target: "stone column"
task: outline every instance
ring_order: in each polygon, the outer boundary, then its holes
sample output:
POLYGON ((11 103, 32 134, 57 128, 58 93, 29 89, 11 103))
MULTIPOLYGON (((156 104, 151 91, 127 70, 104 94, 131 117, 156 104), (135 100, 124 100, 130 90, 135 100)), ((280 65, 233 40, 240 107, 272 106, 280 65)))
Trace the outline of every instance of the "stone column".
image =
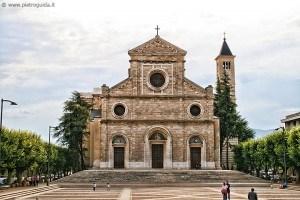
POLYGON ((221 169, 220 162, 220 129, 219 118, 215 117, 214 118, 214 139, 215 137, 214 143, 215 151, 214 155, 215 159, 215 168, 217 169, 221 169))

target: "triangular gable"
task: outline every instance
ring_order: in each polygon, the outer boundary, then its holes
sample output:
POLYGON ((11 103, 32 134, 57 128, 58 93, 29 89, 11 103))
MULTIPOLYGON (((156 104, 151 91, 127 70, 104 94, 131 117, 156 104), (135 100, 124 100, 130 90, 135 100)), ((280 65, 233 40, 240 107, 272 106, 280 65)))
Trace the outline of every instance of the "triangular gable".
POLYGON ((110 88, 110 94, 120 94, 124 95, 126 94, 128 95, 132 93, 132 84, 131 79, 128 78, 118 83, 110 88))
POLYGON ((129 55, 184 55, 182 56, 186 55, 187 52, 184 50, 174 45, 163 39, 159 36, 157 35, 156 37, 142 44, 137 47, 130 50, 128 52, 129 55))
POLYGON ((184 88, 185 94, 205 94, 206 92, 206 90, 204 88, 190 80, 186 78, 184 78, 184 88))

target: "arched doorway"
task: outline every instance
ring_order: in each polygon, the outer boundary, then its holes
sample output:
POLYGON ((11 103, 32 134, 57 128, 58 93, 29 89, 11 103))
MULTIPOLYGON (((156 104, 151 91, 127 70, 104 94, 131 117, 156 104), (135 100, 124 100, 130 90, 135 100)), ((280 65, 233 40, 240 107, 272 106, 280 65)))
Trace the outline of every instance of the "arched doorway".
POLYGON ((203 146, 203 143, 200 137, 196 135, 197 136, 194 136, 190 137, 189 142, 190 161, 190 168, 193 169, 201 169, 201 150, 203 146))
POLYGON ((125 168, 125 150, 126 142, 125 138, 121 135, 117 135, 112 138, 113 153, 113 167, 116 168, 125 168))
POLYGON ((151 144, 152 162, 152 168, 164 168, 164 147, 166 140, 165 136, 160 132, 156 131, 150 136, 149 140, 151 144))
POLYGON ((144 137, 145 144, 144 149, 144 164, 145 168, 154 168, 152 167, 158 168, 171 169, 172 167, 172 139, 171 134, 167 128, 160 126, 156 126, 148 129, 145 134, 144 137), (161 161, 157 161, 157 162, 161 162, 163 164, 151 164, 156 161, 155 157, 161 161), (157 156, 152 157, 154 156, 152 155, 157 154, 157 156), (160 156, 162 152, 163 156, 160 156))

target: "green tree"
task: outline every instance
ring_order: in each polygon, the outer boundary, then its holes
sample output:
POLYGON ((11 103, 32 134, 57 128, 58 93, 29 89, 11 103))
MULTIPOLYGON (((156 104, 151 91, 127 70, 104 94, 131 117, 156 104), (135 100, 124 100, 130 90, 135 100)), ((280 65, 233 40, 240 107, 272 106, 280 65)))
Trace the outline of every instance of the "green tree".
POLYGON ((56 152, 56 156, 54 161, 52 162, 54 163, 53 166, 53 172, 57 174, 57 175, 60 179, 64 173, 66 166, 67 162, 67 158, 65 152, 66 149, 61 147, 57 147, 56 150, 57 150, 56 152))
POLYGON ((286 157, 285 159, 287 160, 287 156, 285 155, 287 150, 286 143, 286 139, 287 139, 285 135, 282 131, 277 131, 272 134, 272 138, 274 142, 275 146, 274 147, 274 151, 276 156, 275 163, 276 161, 275 165, 277 169, 280 168, 283 175, 284 163, 284 156, 286 157))
MULTIPOLYGON (((49 144, 43 141, 40 136, 30 131, 16 130, 4 128, 2 131, 2 139, 0 148, 1 154, 1 161, 0 165, 1 173, 7 173, 8 181, 6 182, 10 183, 12 175, 16 173, 16 175, 20 184, 22 176, 40 175, 47 174, 47 168, 48 156, 49 144)), ((49 160, 51 173, 61 177, 62 172, 66 175, 72 170, 71 163, 73 158, 71 157, 68 149, 51 144, 50 147, 50 154, 49 160)))
POLYGON ((247 167, 245 166, 248 166, 244 163, 246 163, 246 159, 244 157, 244 150, 241 142, 240 144, 234 147, 234 160, 236 164, 237 170, 246 172, 247 171, 247 167))
POLYGON ((18 148, 19 139, 17 132, 15 131, 4 128, 2 130, 2 136, 1 134, 2 139, 0 149, 1 147, 1 169, 7 170, 8 174, 7 178, 7 182, 10 183, 13 172, 16 167, 16 161, 21 155, 21 153, 18 148))
POLYGON ((33 165, 41 162, 45 162, 47 158, 46 151, 46 150, 40 137, 40 136, 37 135, 31 132, 25 131, 21 132, 23 133, 19 132, 18 137, 19 137, 18 150, 20 151, 20 155, 16 161, 16 175, 18 179, 19 183, 21 181, 22 173, 33 165))
POLYGON ((299 182, 300 170, 300 131, 300 127, 294 128, 288 131, 276 131, 262 138, 255 140, 249 140, 245 142, 240 143, 235 149, 236 154, 235 157, 235 162, 237 163, 238 169, 247 172, 251 172, 256 171, 256 175, 259 175, 259 172, 263 169, 267 177, 270 169, 273 173, 273 179, 275 174, 281 173, 281 178, 284 179, 285 169, 286 164, 286 169, 291 168, 296 171, 297 178, 297 182, 299 182))
POLYGON ((7 170, 8 174, 8 181, 9 183, 13 172, 15 170, 18 180, 20 183, 23 172, 27 170, 36 170, 40 164, 46 162, 46 152, 41 139, 40 136, 28 131, 15 130, 11 129, 3 129, 2 134, 1 151, 2 157, 2 161, 1 167, 7 170))
POLYGON ((78 170, 82 170, 85 169, 84 160, 84 153, 86 149, 84 147, 84 140, 88 134, 87 129, 87 123, 89 119, 89 114, 91 106, 85 101, 81 98, 79 93, 75 91, 72 93, 72 97, 64 103, 63 116, 59 119, 60 123, 56 130, 55 137, 58 137, 59 141, 66 145, 74 157, 72 158, 75 162, 74 165, 78 165, 78 170))
POLYGON ((270 166, 271 161, 270 159, 270 155, 268 153, 267 142, 266 138, 262 138, 258 140, 257 150, 257 154, 256 152, 258 158, 257 159, 261 168, 262 169, 264 170, 266 178, 268 177, 268 170, 270 166))
MULTIPOLYGON (((249 128, 246 120, 242 118, 240 114, 236 110, 237 105, 232 101, 232 96, 230 92, 230 88, 229 77, 225 70, 222 79, 217 81, 215 98, 214 99, 214 115, 220 118, 220 151, 221 153, 224 146, 226 149, 226 167, 228 170, 229 162, 229 149, 230 145, 229 143, 230 139, 237 137, 239 141, 245 141, 250 138, 254 138, 254 133, 252 129, 249 128)), ((222 159, 222 153, 221 155, 221 161, 222 159)))
POLYGON ((300 183, 300 127, 298 127, 290 130, 288 137, 287 144, 288 142, 288 151, 290 159, 291 159, 292 165, 294 168, 296 172, 296 182, 299 183, 300 183))

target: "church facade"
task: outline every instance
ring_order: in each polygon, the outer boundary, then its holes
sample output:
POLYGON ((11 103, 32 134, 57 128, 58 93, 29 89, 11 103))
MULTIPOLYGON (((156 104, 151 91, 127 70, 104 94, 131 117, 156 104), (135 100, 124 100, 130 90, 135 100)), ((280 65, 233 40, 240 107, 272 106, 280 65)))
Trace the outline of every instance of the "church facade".
MULTIPOLYGON (((185 56, 187 52, 156 35, 154 38, 128 51, 130 66, 128 70, 128 78, 111 87, 105 85, 89 93, 81 93, 81 97, 93 105, 92 115, 93 119, 89 124, 89 134, 86 141, 87 153, 87 164, 94 168, 157 169, 220 169, 220 143, 219 120, 213 113, 213 86, 202 87, 185 77, 185 56)), ((226 55, 222 56, 220 51, 220 55, 216 58, 217 64, 225 70, 226 55)))

